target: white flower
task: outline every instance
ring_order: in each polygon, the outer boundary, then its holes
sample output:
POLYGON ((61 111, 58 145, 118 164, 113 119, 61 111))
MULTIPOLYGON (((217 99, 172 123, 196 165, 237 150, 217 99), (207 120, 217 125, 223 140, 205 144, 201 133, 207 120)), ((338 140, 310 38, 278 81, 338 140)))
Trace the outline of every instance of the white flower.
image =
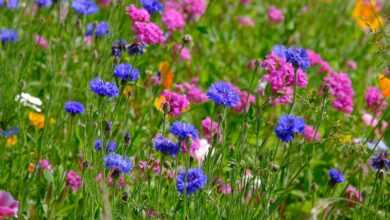
POLYGON ((193 151, 191 156, 195 158, 197 161, 202 162, 204 160, 208 153, 211 146, 206 139, 200 139, 196 141, 198 142, 194 144, 196 144, 197 145, 195 150, 193 151))
POLYGON ((15 97, 15 101, 17 101, 21 103, 24 106, 32 108, 36 111, 39 112, 41 112, 42 101, 38 98, 31 95, 27 93, 21 93, 15 97))

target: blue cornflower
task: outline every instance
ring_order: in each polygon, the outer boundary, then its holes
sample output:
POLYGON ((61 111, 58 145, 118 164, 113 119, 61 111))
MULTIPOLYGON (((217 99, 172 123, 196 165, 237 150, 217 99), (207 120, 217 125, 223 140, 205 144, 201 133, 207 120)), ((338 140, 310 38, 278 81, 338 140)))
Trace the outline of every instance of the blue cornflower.
POLYGON ((90 15, 98 12, 99 10, 99 8, 96 3, 90 0, 74 0, 72 3, 71 7, 78 13, 84 15, 90 15))
POLYGON ((161 135, 157 135, 153 140, 153 144, 155 149, 165 154, 171 155, 172 156, 176 156, 180 150, 179 145, 166 138, 165 138, 161 135))
POLYGON ((156 12, 161 12, 163 9, 163 5, 157 0, 141 0, 141 3, 143 7, 144 8, 151 14, 158 13, 156 12))
POLYGON ((115 84, 116 83, 106 82, 97 77, 89 82, 90 89, 96 94, 101 96, 114 97, 118 96, 119 94, 119 90, 115 84))
POLYGON ((119 171, 123 173, 129 173, 132 169, 132 162, 127 158, 115 153, 110 153, 104 157, 104 166, 108 169, 115 170, 119 171))
MULTIPOLYGON (((15 9, 17 8, 19 4, 19 0, 9 0, 6 2, 7 4, 7 8, 10 9, 15 9)), ((4 0, 0 0, 0 7, 4 6, 5 4, 5 1, 4 0)))
POLYGON ((142 55, 145 51, 146 45, 141 42, 137 42, 132 44, 128 46, 127 47, 127 53, 130 55, 142 55))
POLYGON ((281 116, 279 120, 275 129, 275 132, 277 136, 281 141, 285 142, 289 142, 293 140, 296 133, 298 133, 302 134, 304 132, 304 128, 305 122, 304 124, 304 119, 297 117, 293 115, 283 115, 285 116, 281 116))
POLYGON ((218 105, 223 105, 227 107, 233 107, 240 103, 240 97, 231 84, 223 81, 219 81, 211 85, 207 92, 207 94, 208 98, 212 100, 218 105))
POLYGON ((103 21, 104 22, 96 23, 98 24, 92 23, 87 24, 86 33, 85 31, 85 36, 92 36, 95 34, 96 37, 103 37, 109 34, 110 32, 110 28, 108 23, 103 21))
POLYGON ((373 169, 377 171, 384 169, 385 171, 390 170, 390 159, 388 159, 388 155, 387 151, 384 151, 380 152, 375 156, 371 158, 369 162, 373 169))
POLYGON ((307 52, 306 50, 302 48, 298 48, 294 47, 288 48, 282 45, 276 45, 272 48, 272 52, 279 56, 280 57, 286 59, 286 61, 292 64, 297 68, 301 68, 303 70, 307 70, 310 65, 310 63, 307 52))
POLYGON ((112 55, 115 57, 120 57, 122 54, 122 50, 123 52, 126 48, 127 42, 128 41, 121 39, 114 41, 112 45, 112 55))
POLYGON ((115 152, 117 145, 115 141, 109 141, 107 144, 106 150, 108 151, 106 152, 112 153, 110 152, 115 152))
POLYGON ((338 170, 334 168, 333 168, 328 171, 329 178, 330 176, 330 181, 332 184, 341 183, 345 181, 345 179, 342 173, 338 170))
POLYGON ((35 0, 35 2, 38 6, 39 7, 50 7, 52 4, 53 3, 52 0, 35 0))
POLYGON ((171 133, 176 136, 180 139, 192 138, 194 139, 198 138, 198 130, 191 124, 184 122, 178 121, 174 121, 169 130, 170 132, 171 133))
POLYGON ((96 139, 98 140, 95 140, 94 147, 96 151, 100 151, 102 148, 103 143, 102 142, 100 139, 96 139))
POLYGON ((12 43, 17 41, 18 39, 18 34, 15 30, 11 29, 0 29, 0 39, 2 44, 6 44, 4 43, 10 42, 12 43))
POLYGON ((124 81, 128 81, 126 80, 132 81, 136 81, 139 77, 139 71, 136 67, 135 69, 131 64, 120 64, 116 66, 114 72, 114 76, 124 81))
POLYGON ((19 133, 19 128, 15 127, 13 128, 11 128, 7 130, 1 130, 0 132, 0 136, 7 138, 15 135, 19 133))
POLYGON ((65 103, 64 107, 65 111, 69 113, 74 116, 75 115, 80 114, 84 112, 84 107, 82 103, 75 101, 69 101, 65 103))
POLYGON ((182 195, 182 193, 186 193, 188 195, 193 193, 197 191, 202 188, 204 188, 207 182, 207 177, 201 169, 197 168, 192 168, 187 171, 183 170, 179 171, 177 178, 177 189, 182 195))

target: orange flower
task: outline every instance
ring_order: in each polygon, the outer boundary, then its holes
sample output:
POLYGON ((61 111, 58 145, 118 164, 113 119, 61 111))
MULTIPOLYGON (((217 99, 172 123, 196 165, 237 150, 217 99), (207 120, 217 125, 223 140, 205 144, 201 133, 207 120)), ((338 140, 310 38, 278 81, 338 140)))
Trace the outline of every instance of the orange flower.
POLYGON ((128 85, 127 84, 123 90, 123 92, 122 92, 124 96, 129 98, 131 95, 133 91, 133 90, 132 86, 128 85))
POLYGON ((16 144, 17 143, 17 139, 15 135, 11 136, 6 139, 6 144, 10 146, 12 146, 16 144))
POLYGON ((168 89, 172 88, 173 82, 173 78, 174 76, 169 64, 167 61, 166 61, 159 63, 159 71, 161 75, 162 84, 165 89, 168 89))
POLYGON ((30 112, 28 113, 28 117, 30 121, 30 122, 34 127, 42 129, 43 128, 44 128, 45 123, 45 119, 44 115, 40 113, 30 112))
POLYGON ((383 20, 381 16, 379 14, 380 9, 380 5, 378 3, 377 5, 377 0, 356 0, 355 5, 352 16, 356 21, 359 27, 360 27, 365 30, 365 29, 369 29, 373 32, 377 32, 383 25, 383 20))
POLYGON ((33 173, 35 168, 35 165, 33 163, 29 163, 28 168, 27 169, 29 173, 33 173))
POLYGON ((385 97, 390 97, 390 77, 386 77, 385 75, 381 74, 379 78, 379 80, 380 88, 382 92, 385 97))
POLYGON ((161 96, 157 98, 156 99, 154 103, 155 106, 159 111, 164 112, 163 107, 166 102, 166 100, 164 96, 161 96))

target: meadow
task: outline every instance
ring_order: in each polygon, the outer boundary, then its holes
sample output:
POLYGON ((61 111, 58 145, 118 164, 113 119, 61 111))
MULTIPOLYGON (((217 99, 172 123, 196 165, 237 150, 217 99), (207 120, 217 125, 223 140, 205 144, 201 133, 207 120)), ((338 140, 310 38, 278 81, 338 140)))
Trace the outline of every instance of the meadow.
POLYGON ((379 0, 93 0, 0 0, 0 219, 279 219, 390 219, 390 159, 388 154, 390 113, 388 105, 390 94, 390 25, 390 1, 379 0))

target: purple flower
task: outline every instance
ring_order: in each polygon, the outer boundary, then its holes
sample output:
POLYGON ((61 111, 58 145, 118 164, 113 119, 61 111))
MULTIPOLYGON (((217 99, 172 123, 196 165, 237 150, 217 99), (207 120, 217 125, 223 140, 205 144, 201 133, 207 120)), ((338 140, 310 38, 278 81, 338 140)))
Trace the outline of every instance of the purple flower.
POLYGON ((153 140, 153 144, 155 149, 165 154, 171 155, 172 156, 176 156, 180 150, 179 145, 166 138, 165 138, 161 135, 157 135, 153 140))
POLYGON ((39 7, 50 7, 52 4, 53 3, 52 0, 35 0, 35 2, 38 6, 39 7))
POLYGON ((8 42, 12 43, 17 41, 18 39, 18 34, 15 30, 11 29, 0 29, 0 40, 2 44, 8 43, 8 42))
POLYGON ((139 76, 140 73, 138 69, 133 67, 131 64, 123 63, 125 64, 120 64, 116 66, 114 72, 114 76, 122 80, 123 81, 134 81, 138 80, 139 76))
POLYGON ((82 103, 75 101, 70 101, 66 102, 64 107, 65 111, 69 113, 74 116, 74 115, 81 114, 84 112, 84 107, 82 103))
POLYGON ((87 26, 85 36, 92 36, 95 34, 96 37, 103 37, 109 34, 110 32, 110 28, 108 23, 106 22, 100 22, 96 24, 95 23, 91 23, 87 24, 87 26))
POLYGON ((130 55, 142 55, 145 51, 146 45, 141 42, 137 42, 135 43, 134 43, 130 45, 125 49, 127 49, 127 53, 130 55))
POLYGON ((90 0, 74 0, 72 3, 71 7, 78 13, 84 15, 89 15, 97 13, 99 10, 99 8, 96 4, 96 3, 90 0))
POLYGON ((102 141, 100 139, 96 139, 98 140, 95 140, 94 147, 96 151, 100 151, 102 148, 102 141))
POLYGON ((163 5, 157 0, 141 0, 141 3, 144 8, 151 14, 158 13, 156 12, 161 12, 163 9, 163 5))
POLYGON ((294 138, 295 133, 303 134, 305 125, 304 120, 303 118, 297 117, 293 115, 283 115, 285 116, 281 116, 275 129, 275 132, 277 136, 281 141, 286 142, 291 142, 294 138))
POLYGON ((108 169, 115 170, 119 171, 123 173, 129 173, 132 169, 132 162, 127 158, 115 153, 111 153, 104 157, 104 166, 108 169))
POLYGON ((174 121, 169 130, 170 132, 171 133, 176 136, 180 139, 185 139, 190 138, 194 139, 198 138, 198 130, 191 124, 184 122, 178 121, 174 121))
POLYGON ((328 173, 330 180, 330 181, 332 184, 341 183, 345 181, 345 179, 342 173, 338 170, 334 168, 333 168, 329 170, 328 173))
POLYGON ((177 189, 182 195, 182 193, 186 193, 188 195, 193 193, 199 190, 200 189, 204 188, 207 182, 207 177, 201 169, 197 168, 192 168, 187 171, 183 170, 179 171, 177 178, 177 189))
POLYGON ((219 81, 211 85, 207 93, 208 98, 212 100, 218 105, 223 105, 227 107, 233 107, 240 103, 240 95, 236 92, 231 84, 223 81, 219 81))
POLYGON ((115 141, 110 141, 107 143, 106 150, 107 152, 112 153, 110 152, 115 152, 117 145, 115 141))
POLYGON ((101 96, 114 97, 118 96, 119 94, 119 90, 115 84, 116 83, 106 82, 97 77, 89 82, 90 89, 96 94, 101 96))
POLYGON ((372 167, 373 169, 378 171, 384 169, 382 170, 386 170, 384 171, 390 170, 390 159, 388 159, 388 155, 387 151, 384 151, 380 152, 375 156, 370 159, 369 163, 372 167))
POLYGON ((285 46, 281 45, 277 45, 273 47, 272 52, 273 52, 278 56, 284 59, 288 62, 292 64, 297 68, 301 68, 302 70, 306 71, 310 65, 308 54, 306 50, 302 48, 294 48, 296 47, 286 48, 285 46))

